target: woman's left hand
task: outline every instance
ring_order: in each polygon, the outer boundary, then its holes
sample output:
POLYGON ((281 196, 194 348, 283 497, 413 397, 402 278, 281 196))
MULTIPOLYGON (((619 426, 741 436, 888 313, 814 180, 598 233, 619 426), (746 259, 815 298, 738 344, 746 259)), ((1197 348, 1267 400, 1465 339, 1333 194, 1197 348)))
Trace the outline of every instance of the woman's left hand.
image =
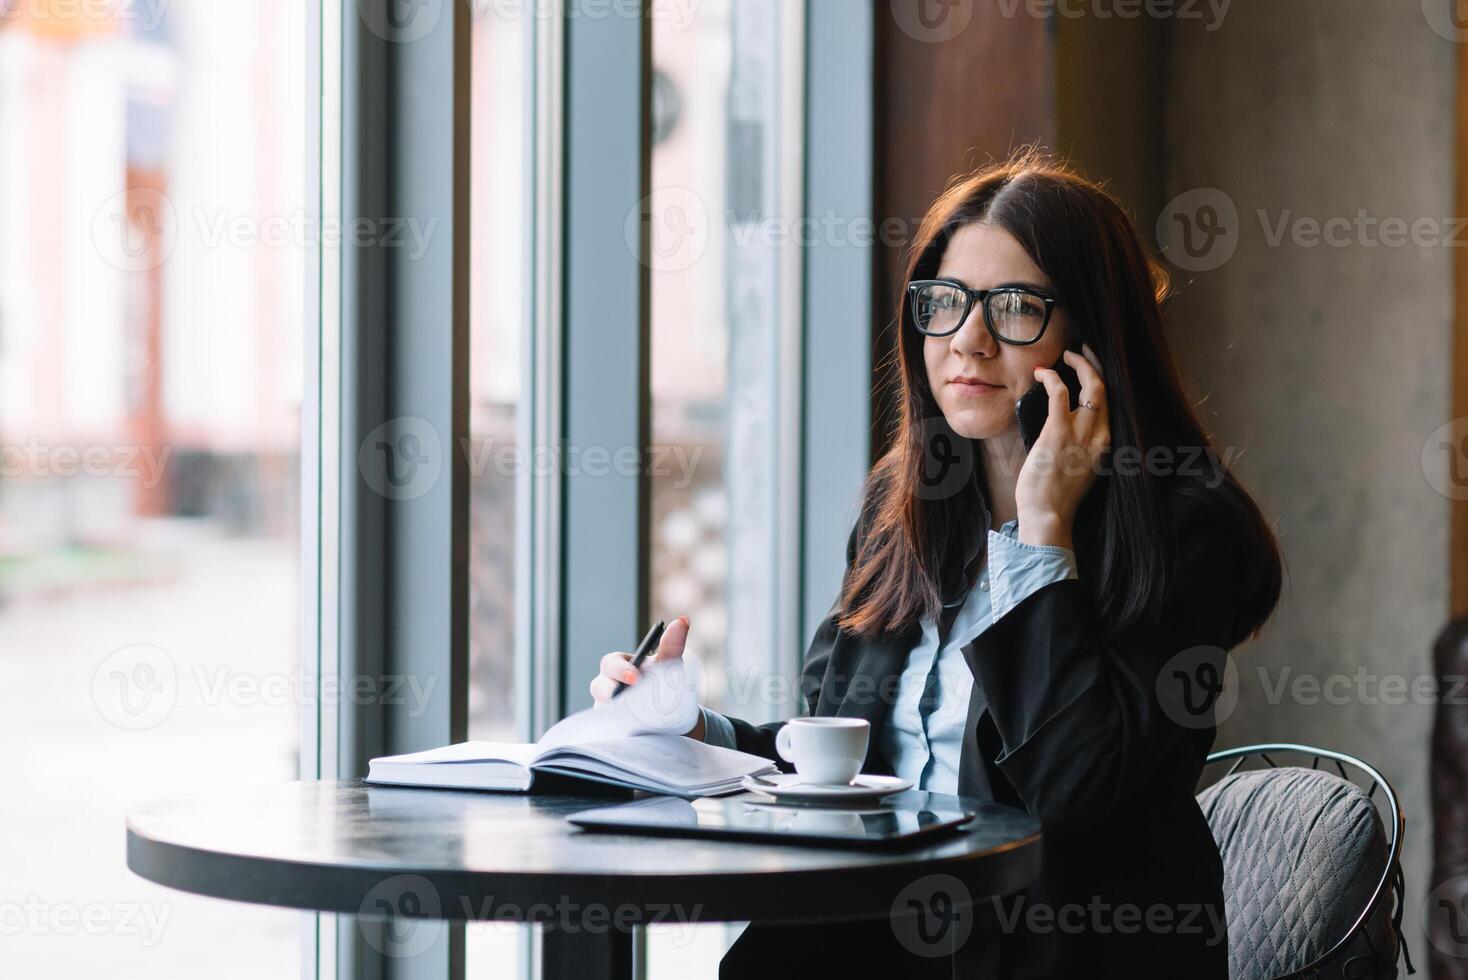
POLYGON ((1049 398, 1049 417, 1019 473, 1015 490, 1019 538, 1024 543, 1072 548, 1072 523, 1081 501, 1096 479, 1104 456, 1111 446, 1107 401, 1099 360, 1089 345, 1083 345, 1082 354, 1066 350, 1064 360, 1077 374, 1081 383, 1080 406, 1074 411, 1070 411, 1069 391, 1057 372, 1049 368, 1036 368, 1035 377, 1045 385, 1049 398))

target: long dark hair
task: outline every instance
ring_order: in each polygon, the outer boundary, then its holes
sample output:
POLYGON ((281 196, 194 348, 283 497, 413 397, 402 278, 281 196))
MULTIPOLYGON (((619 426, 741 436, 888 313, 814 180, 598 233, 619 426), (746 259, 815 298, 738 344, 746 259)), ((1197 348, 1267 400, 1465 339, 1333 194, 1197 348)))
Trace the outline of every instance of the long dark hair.
MULTIPOLYGON (((974 519, 977 500, 971 494, 923 492, 935 426, 947 430, 927 378, 922 337, 914 328, 904 286, 913 280, 935 277, 948 243, 959 228, 980 220, 1010 233, 1052 281, 1080 341, 1088 342, 1102 363, 1107 392, 1113 459, 1126 446, 1142 461, 1155 446, 1194 459, 1201 479, 1151 472, 1151 466, 1117 467, 1097 480, 1077 511, 1075 530, 1076 554, 1103 628, 1115 633, 1156 620, 1166 600, 1176 552, 1165 510, 1166 480, 1179 481, 1174 488, 1215 497, 1221 516, 1249 556, 1238 620, 1243 626, 1239 639, 1256 633, 1278 603, 1282 562, 1274 536, 1255 502, 1218 457, 1183 392, 1164 333, 1160 306, 1169 285, 1164 269, 1148 255, 1125 212, 1109 194, 1062 163, 1028 149, 1007 160, 955 179, 928 211, 909 250, 898 308, 898 418, 891 443, 867 479, 862 546, 843 583, 837 624, 852 633, 869 636, 902 629, 939 612, 963 523, 974 519)), ((974 452, 974 486, 983 487, 981 453, 974 452)), ((953 442, 963 441, 949 429, 943 434, 953 442)))

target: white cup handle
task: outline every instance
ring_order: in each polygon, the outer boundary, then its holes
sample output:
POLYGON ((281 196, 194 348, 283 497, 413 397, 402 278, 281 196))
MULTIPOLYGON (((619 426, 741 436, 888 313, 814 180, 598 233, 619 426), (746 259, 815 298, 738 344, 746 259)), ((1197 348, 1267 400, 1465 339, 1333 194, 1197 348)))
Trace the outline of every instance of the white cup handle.
POLYGON ((789 762, 794 763, 793 749, 790 742, 792 727, 787 723, 778 730, 775 741, 776 752, 782 758, 789 762))

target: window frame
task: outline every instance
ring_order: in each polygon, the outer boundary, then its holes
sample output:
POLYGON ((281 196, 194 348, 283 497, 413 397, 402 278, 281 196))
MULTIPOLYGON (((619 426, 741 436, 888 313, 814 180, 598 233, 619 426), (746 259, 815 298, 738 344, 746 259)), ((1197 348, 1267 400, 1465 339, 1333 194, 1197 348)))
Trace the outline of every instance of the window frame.
MULTIPOLYGON (((353 219, 408 215, 437 217, 439 229, 423 257, 351 244, 312 250, 307 303, 319 330, 308 334, 302 453, 302 665, 321 679, 415 673, 440 680, 426 711, 319 697, 302 724, 302 778, 359 778, 370 757, 462 740, 467 734, 468 658, 468 305, 470 5, 446 2, 438 25, 422 39, 394 44, 366 29, 356 0, 309 0, 309 82, 319 90, 321 115, 308 114, 309 175, 321 192, 314 218, 350 227, 353 219), (442 471, 436 486, 418 499, 388 501, 366 486, 356 460, 363 439, 386 420, 404 414, 427 420, 439 434, 442 471)), ((569 0, 563 17, 534 17, 526 82, 530 104, 525 289, 519 438, 526 447, 647 447, 651 438, 649 208, 651 159, 652 61, 649 3, 638 18, 591 17, 593 0, 569 0), (638 248, 627 249, 624 224, 638 208, 638 248)), ((771 667, 793 675, 840 582, 846 539, 869 463, 873 249, 824 239, 780 257, 780 401, 799 410, 781 425, 780 520, 795 523, 794 547, 777 556, 776 626, 793 650, 772 652, 771 667)), ((520 736, 531 740, 582 702, 601 654, 641 636, 649 613, 650 489, 646 465, 634 475, 574 475, 563 465, 547 473, 526 465, 516 475, 516 705, 520 736)), ((797 15, 803 101, 779 134, 799 141, 798 161, 782 167, 783 217, 834 214, 870 221, 872 209, 873 12, 839 0, 806 0, 797 15)), ((374 950, 351 917, 308 916, 302 959, 313 975, 464 976, 464 926, 455 923, 428 954, 392 961, 374 950)))
MULTIPOLYGON (((468 430, 468 255, 470 7, 461 3, 444 3, 424 36, 393 40, 368 27, 358 0, 323 5, 323 95, 330 96, 332 75, 339 72, 339 105, 322 104, 339 122, 339 151, 323 132, 321 155, 340 154, 335 183, 322 182, 323 212, 336 207, 344 229, 361 220, 386 232, 397 219, 436 222, 420 256, 384 243, 356 244, 349 235, 338 256, 323 256, 317 386, 324 450, 335 432, 334 454, 321 456, 320 571, 329 586, 317 593, 322 673, 348 685, 355 678, 417 677, 428 692, 426 704, 336 698, 335 709, 320 719, 323 777, 360 778, 370 757, 461 741, 467 734, 468 622, 468 430), (440 467, 437 480, 421 494, 390 500, 370 487, 358 463, 358 449, 383 426, 401 418, 419 420, 438 442, 424 448, 440 467)), ((336 916, 334 942, 320 942, 335 974, 434 978, 463 976, 464 925, 451 922, 431 950, 400 960, 379 952, 393 941, 379 926, 336 916)))

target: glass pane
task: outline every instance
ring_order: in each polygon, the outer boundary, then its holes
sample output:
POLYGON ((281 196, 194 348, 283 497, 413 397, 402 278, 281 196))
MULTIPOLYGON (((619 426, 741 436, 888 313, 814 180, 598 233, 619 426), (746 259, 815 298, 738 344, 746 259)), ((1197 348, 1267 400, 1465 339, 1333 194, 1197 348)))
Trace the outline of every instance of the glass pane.
POLYGON ((305 7, 297 0, 173 0, 164 3, 12 3, 0 18, 0 553, 0 739, 10 766, 0 864, 4 869, 4 974, 13 976, 147 978, 240 977, 297 975, 305 917, 300 913, 195 897, 150 884, 125 869, 124 816, 146 800, 235 784, 296 779, 302 712, 314 710, 300 690, 298 519, 307 228, 305 7))
POLYGON ((471 150, 471 408, 469 462, 471 473, 471 519, 470 638, 471 660, 470 721, 471 739, 513 740, 519 737, 515 698, 515 493, 518 405, 521 387, 521 331, 525 308, 524 202, 530 190, 524 171, 527 131, 525 69, 528 19, 496 14, 492 5, 476 4, 472 41, 471 150))
MULTIPOLYGON (((471 472, 469 641, 470 645, 469 735, 472 740, 528 741, 531 736, 517 706, 518 666, 515 661, 517 424, 521 385, 521 329, 526 310, 526 201, 531 191, 524 165, 529 129, 526 72, 531 18, 517 14, 517 7, 475 2, 472 41, 471 152, 471 433, 468 464, 471 472)), ((525 953, 526 928, 505 923, 474 923, 466 929, 467 973, 472 976, 515 976, 525 953)))
MULTIPOLYGON (((801 71, 788 60, 803 5, 768 0, 707 0, 694 6, 658 2, 653 8, 654 106, 651 220, 652 503, 651 593, 654 616, 667 618, 686 613, 691 619, 690 647, 704 658, 707 705, 758 723, 784 715, 783 702, 763 696, 763 680, 798 663, 799 653, 782 641, 778 566, 790 548, 779 540, 789 423, 800 410, 787 385, 793 372, 782 308, 794 290, 788 274, 789 190, 787 162, 801 147, 788 145, 784 129, 799 98, 801 71)), ((717 975, 718 961, 737 926, 658 926, 648 930, 649 976, 655 980, 717 975)))

